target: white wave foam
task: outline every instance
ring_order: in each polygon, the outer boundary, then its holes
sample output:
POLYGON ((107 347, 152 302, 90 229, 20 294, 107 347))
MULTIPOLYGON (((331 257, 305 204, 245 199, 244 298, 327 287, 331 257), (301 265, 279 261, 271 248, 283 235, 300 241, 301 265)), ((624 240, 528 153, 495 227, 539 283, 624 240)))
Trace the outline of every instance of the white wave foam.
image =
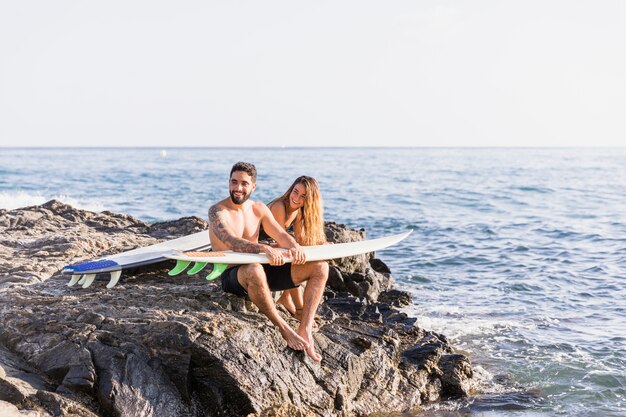
POLYGON ((10 210, 23 207, 41 204, 45 202, 45 197, 40 194, 30 194, 23 192, 17 192, 13 193, 0 193, 0 208, 6 209, 10 210))
POLYGON ((535 324, 531 322, 525 322, 509 319, 485 318, 461 314, 457 308, 452 307, 448 309, 440 307, 429 308, 427 311, 411 311, 410 315, 417 318, 419 327, 439 333, 445 334, 448 338, 458 343, 470 337, 478 336, 485 337, 498 338, 502 331, 508 329, 522 329, 531 330, 536 328, 535 324))
POLYGON ((47 196, 41 193, 29 193, 21 191, 16 192, 0 192, 0 208, 9 210, 36 205, 40 205, 50 200, 55 199, 76 208, 97 212, 100 212, 106 209, 103 203, 96 201, 88 201, 64 195, 47 196))
POLYGON ((427 315, 417 315, 418 320, 417 324, 424 329, 444 334, 451 340, 458 340, 464 337, 474 335, 494 335, 496 323, 487 320, 465 317, 466 318, 458 317, 439 317, 427 315))

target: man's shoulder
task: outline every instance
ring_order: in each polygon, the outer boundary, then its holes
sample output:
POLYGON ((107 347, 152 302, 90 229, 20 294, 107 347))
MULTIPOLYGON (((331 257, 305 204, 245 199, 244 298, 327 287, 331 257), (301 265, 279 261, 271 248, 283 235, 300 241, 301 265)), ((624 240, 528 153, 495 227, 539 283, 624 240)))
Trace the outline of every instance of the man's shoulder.
POLYGON ((263 202, 259 201, 247 201, 250 203, 249 207, 246 212, 251 214, 260 220, 272 214, 269 209, 263 202))
POLYGON ((268 206, 264 203, 261 201, 251 201, 251 205, 254 210, 257 211, 261 212, 261 211, 265 212, 269 210, 268 206))
POLYGON ((222 201, 221 201, 214 204, 209 207, 209 211, 210 211, 218 209, 222 209, 223 207, 222 201))
POLYGON ((209 207, 209 213, 216 213, 223 210, 228 210, 228 207, 225 205, 226 199, 225 199, 216 203, 209 207))

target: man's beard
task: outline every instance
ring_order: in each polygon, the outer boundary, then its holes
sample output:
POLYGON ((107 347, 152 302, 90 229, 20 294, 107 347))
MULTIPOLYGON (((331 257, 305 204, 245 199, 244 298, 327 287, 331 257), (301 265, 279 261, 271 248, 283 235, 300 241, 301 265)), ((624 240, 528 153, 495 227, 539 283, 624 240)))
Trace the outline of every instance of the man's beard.
POLYGON ((242 196, 241 198, 235 197, 234 192, 231 191, 230 194, 231 201, 235 204, 240 205, 242 204, 249 199, 250 195, 251 194, 243 194, 243 198, 242 196))

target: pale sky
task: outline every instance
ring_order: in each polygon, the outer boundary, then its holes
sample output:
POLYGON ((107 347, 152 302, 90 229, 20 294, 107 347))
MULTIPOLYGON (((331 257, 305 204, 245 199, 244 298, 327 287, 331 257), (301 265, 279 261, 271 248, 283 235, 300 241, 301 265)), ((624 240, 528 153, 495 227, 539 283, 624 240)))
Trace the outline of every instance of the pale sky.
POLYGON ((131 1, 0 0, 0 146, 401 146, 622 146, 626 144, 626 1, 359 1, 131 1))

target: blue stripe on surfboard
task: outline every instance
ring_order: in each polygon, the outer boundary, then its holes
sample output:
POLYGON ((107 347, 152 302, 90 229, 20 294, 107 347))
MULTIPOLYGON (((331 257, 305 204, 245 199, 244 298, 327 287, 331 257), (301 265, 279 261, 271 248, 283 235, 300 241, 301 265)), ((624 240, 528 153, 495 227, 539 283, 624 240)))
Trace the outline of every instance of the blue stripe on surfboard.
MULTIPOLYGON (((161 257, 153 258, 146 260, 121 264, 119 263, 112 264, 112 266, 91 269, 87 271, 79 271, 82 273, 87 273, 91 272, 98 273, 105 273, 132 268, 153 264, 168 260, 170 259, 162 256, 161 257)), ((72 266, 67 266, 60 272, 64 275, 75 274, 75 272, 72 268, 72 266)), ((92 262, 97 262, 95 261, 89 261, 92 262)))
POLYGON ((82 272, 100 269, 121 266, 117 262, 110 260, 105 259, 105 260, 85 262, 74 265, 68 266, 63 269, 75 272, 82 272))

